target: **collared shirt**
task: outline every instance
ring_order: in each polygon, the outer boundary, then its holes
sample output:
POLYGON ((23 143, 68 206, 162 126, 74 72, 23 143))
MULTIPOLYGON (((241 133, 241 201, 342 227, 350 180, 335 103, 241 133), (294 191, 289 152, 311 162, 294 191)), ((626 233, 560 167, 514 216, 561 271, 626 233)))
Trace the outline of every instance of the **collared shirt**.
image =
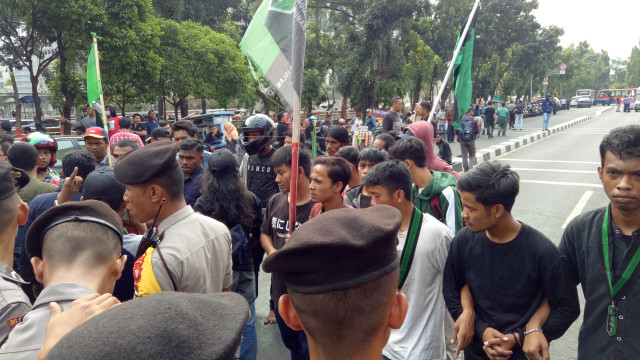
MULTIPOLYGON (((165 262, 161 259, 157 249, 152 253, 152 271, 160 291, 176 291, 206 294, 218 293, 231 286, 232 278, 231 239, 229 230, 220 222, 211 218, 195 212, 189 205, 174 213, 159 224, 158 229, 162 239, 158 247, 161 251, 165 262), (172 278, 178 287, 174 289, 172 278)), ((134 274, 134 283, 140 284, 147 271, 138 263, 142 257, 136 261, 134 268, 139 267, 138 275, 134 274)))
POLYGON ((131 133, 129 129, 120 129, 117 133, 113 134, 110 138, 109 143, 110 149, 113 151, 114 146, 121 140, 125 139, 129 139, 135 141, 140 146, 138 147, 143 147, 144 145, 141 139, 137 134, 131 133))
POLYGON ((22 317, 31 310, 31 303, 26 295, 21 288, 20 285, 28 284, 10 267, 0 261, 0 346, 4 343, 12 329, 22 321, 22 317))
MULTIPOLYGON (((603 256, 602 231, 605 208, 601 208, 580 215, 570 222, 565 230, 559 247, 569 261, 572 272, 572 279, 575 284, 581 283, 585 299, 584 316, 578 339, 578 359, 606 359, 610 360, 637 359, 640 352, 640 344, 637 340, 640 336, 640 328, 636 325, 640 319, 640 269, 636 269, 626 285, 619 292, 620 299, 616 302, 618 320, 616 334, 610 337, 605 326, 608 314, 608 307, 612 300, 607 278, 603 256)), ((640 247, 640 229, 634 231, 630 237, 625 238, 614 222, 610 219, 610 253, 614 259, 611 264, 613 284, 618 281, 636 250, 640 247)))
POLYGON ((78 284, 70 283, 60 283, 46 287, 41 293, 36 300, 31 311, 23 317, 23 321, 14 328, 4 345, 0 349, 0 359, 22 360, 23 359, 35 359, 44 342, 46 333, 46 329, 51 314, 49 306, 49 302, 57 302, 65 311, 69 304, 73 301, 93 293, 93 291, 86 287, 78 284))
POLYGON ((97 161, 97 159, 95 163, 95 168, 98 169, 103 167, 107 167, 109 166, 109 162, 108 157, 106 154, 105 156, 101 161, 97 161))
POLYGON ((184 180, 184 197, 187 204, 193 207, 197 199, 200 197, 201 193, 199 189, 198 182, 199 177, 204 171, 203 167, 199 166, 197 170, 187 178, 186 173, 184 180))
MULTIPOLYGON (((131 130, 136 132, 145 131, 147 130, 147 128, 145 124, 140 123, 137 125, 133 124, 131 130)), ((145 139, 146 141, 146 136, 140 135, 138 135, 142 142, 144 143, 145 139)), ((150 133, 148 133, 146 134, 150 136, 150 133)))
POLYGON ((151 136, 151 133, 153 129, 159 126, 159 121, 157 118, 155 122, 154 122, 149 119, 146 123, 147 136, 151 136))

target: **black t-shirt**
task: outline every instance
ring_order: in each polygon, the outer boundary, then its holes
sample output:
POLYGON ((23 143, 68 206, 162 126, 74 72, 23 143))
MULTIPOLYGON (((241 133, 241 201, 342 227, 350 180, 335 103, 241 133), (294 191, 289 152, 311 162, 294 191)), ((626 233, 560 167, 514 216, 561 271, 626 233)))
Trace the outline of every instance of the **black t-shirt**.
POLYGON ((270 160, 276 149, 272 149, 266 156, 262 157, 257 154, 250 156, 248 161, 247 176, 247 189, 256 195, 260 200, 261 206, 264 208, 271 197, 280 191, 275 181, 276 175, 271 165, 270 160))
POLYGON ((388 132, 392 130, 394 130, 394 123, 400 123, 401 119, 400 115, 391 111, 389 111, 384 115, 382 123, 382 131, 384 132, 388 132))
MULTIPOLYGON (((136 125, 132 125, 131 130, 134 131, 138 132, 141 131, 146 131, 147 129, 145 125, 143 124, 140 124, 136 125)), ((146 136, 143 136, 139 135, 143 143, 145 142, 146 138, 146 136)), ((152 134, 146 134, 149 136, 152 134)))
MULTIPOLYGON (((540 232, 522 223, 520 231, 514 239, 509 242, 499 244, 490 240, 484 231, 472 232, 469 228, 465 228, 457 233, 452 242, 444 273, 443 294, 448 308, 455 320, 463 312, 460 303, 460 289, 467 284, 474 300, 476 315, 475 336, 471 344, 465 351, 465 358, 469 352, 473 354, 472 358, 484 357, 481 337, 487 327, 491 327, 505 334, 519 328, 524 327, 537 308, 544 297, 548 297, 551 313, 543 328, 544 333, 550 341, 560 337, 578 316, 580 311, 576 288, 570 273, 568 262, 557 247, 540 232)), ((521 349, 514 348, 511 359, 526 359, 521 349)))
MULTIPOLYGON (((285 237, 289 232, 289 208, 288 193, 278 193, 269 200, 261 228, 261 232, 271 236, 275 249, 279 250, 285 245, 285 237)), ((280 296, 287 293, 287 289, 278 273, 272 273, 271 282, 271 297, 276 307, 280 296)), ((297 205, 296 210, 296 229, 302 224, 309 220, 309 216, 314 203, 312 200, 302 205, 297 205)))
POLYGON ((523 110, 525 106, 524 104, 520 103, 515 106, 515 110, 516 114, 523 114, 523 110))
POLYGON ((488 123, 493 123, 495 114, 495 109, 492 107, 487 107, 485 110, 485 121, 488 123))
POLYGON ((285 123, 279 122, 277 125, 276 129, 277 133, 277 138, 278 144, 280 147, 284 146, 284 141, 285 135, 284 135, 289 129, 289 128, 285 123))

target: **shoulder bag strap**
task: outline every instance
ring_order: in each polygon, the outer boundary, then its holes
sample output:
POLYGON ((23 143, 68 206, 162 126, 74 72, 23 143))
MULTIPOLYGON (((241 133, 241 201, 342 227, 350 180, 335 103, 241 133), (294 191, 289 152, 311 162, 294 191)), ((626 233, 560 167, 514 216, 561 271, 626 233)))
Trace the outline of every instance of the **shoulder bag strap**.
POLYGON ((421 211, 414 207, 414 212, 411 219, 408 233, 401 257, 400 268, 400 281, 398 288, 400 291, 405 282, 412 263, 422 223, 422 217, 423 215, 421 211))

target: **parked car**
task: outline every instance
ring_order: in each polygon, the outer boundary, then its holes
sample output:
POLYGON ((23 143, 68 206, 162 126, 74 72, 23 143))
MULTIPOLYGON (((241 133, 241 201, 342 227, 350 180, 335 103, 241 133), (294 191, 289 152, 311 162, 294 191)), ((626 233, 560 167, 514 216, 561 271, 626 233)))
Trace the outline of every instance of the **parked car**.
POLYGON ((577 107, 579 96, 575 96, 571 98, 570 103, 570 107, 577 107))
POLYGON ((52 167, 55 171, 61 172, 62 166, 62 160, 67 152, 78 149, 82 150, 86 150, 84 138, 80 136, 54 136, 55 139, 58 145, 58 149, 56 153, 56 162, 52 167))
POLYGON ((588 96, 584 96, 579 98, 577 104, 577 108, 584 107, 588 107, 589 109, 592 105, 592 101, 591 100, 588 96))

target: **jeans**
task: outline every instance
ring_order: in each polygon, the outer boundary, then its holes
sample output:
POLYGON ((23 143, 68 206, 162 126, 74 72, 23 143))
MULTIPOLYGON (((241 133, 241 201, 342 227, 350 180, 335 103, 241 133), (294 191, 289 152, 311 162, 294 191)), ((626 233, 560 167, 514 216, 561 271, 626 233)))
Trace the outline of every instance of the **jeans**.
POLYGON ((495 126, 495 124, 493 120, 489 120, 491 121, 485 123, 486 132, 490 139, 491 137, 492 139, 495 126))
POLYGON ((276 309, 275 314, 277 322, 284 345, 290 350, 291 360, 309 360, 310 358, 306 334, 301 330, 297 331, 290 328, 288 326, 280 316, 278 309, 276 309))
POLYGON ((441 134, 446 134, 447 123, 446 125, 446 123, 444 124, 439 124, 438 127, 438 132, 443 133, 441 134))
POLYGON ((463 168, 465 172, 474 167, 476 163, 476 151, 475 140, 467 142, 461 141, 460 146, 462 154, 462 158, 463 168))
POLYGON ((516 114, 515 127, 515 129, 522 129, 523 125, 523 114, 516 114))
POLYGON ((453 142, 454 140, 454 130, 453 126, 449 125, 447 127, 447 142, 453 142))
POLYGON ((626 104, 625 102, 623 111, 626 112, 630 112, 630 104, 626 104))
POLYGON ((249 322, 246 324, 243 332, 239 359, 242 360, 255 360, 257 356, 258 344, 255 316, 255 302, 256 296, 254 282, 255 280, 253 271, 233 271, 232 291, 233 291, 243 296, 249 303, 251 315, 249 322))
POLYGON ((507 123, 498 122, 498 135, 499 137, 502 132, 503 137, 504 136, 506 136, 506 131, 507 123))
POLYGON ((547 130, 548 126, 548 124, 551 113, 545 113, 547 112, 543 113, 543 127, 542 125, 543 130, 547 130))

